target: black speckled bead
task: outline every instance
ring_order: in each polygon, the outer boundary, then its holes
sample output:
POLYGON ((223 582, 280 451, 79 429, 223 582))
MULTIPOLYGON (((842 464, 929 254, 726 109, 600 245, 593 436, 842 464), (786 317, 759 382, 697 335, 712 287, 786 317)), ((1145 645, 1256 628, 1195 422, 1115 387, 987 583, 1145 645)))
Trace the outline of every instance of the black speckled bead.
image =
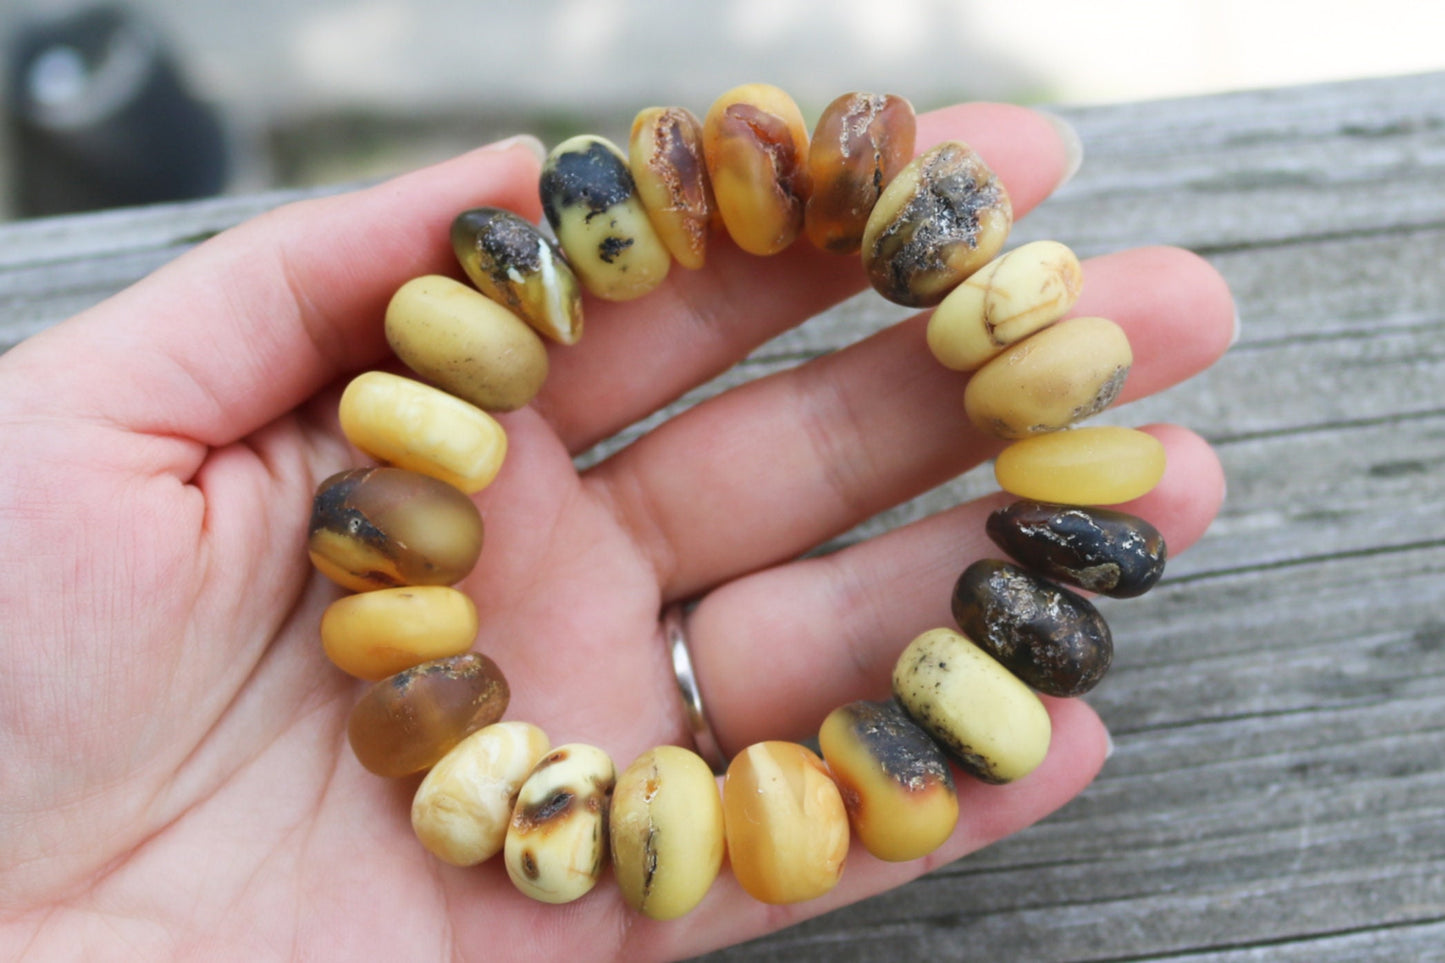
POLYGON ((1028 685, 1047 695, 1070 697, 1088 692, 1104 677, 1113 657, 1112 635, 1101 615, 1085 598, 1003 561, 985 559, 970 565, 956 583, 952 598, 952 612, 964 634, 1028 685))
POLYGON ((990 538, 1022 565, 1049 578, 1115 598, 1135 597, 1149 590, 1163 574, 1167 553, 1165 542, 1158 530, 1141 518, 1113 510, 1061 505, 1023 500, 991 513, 985 528, 990 538))

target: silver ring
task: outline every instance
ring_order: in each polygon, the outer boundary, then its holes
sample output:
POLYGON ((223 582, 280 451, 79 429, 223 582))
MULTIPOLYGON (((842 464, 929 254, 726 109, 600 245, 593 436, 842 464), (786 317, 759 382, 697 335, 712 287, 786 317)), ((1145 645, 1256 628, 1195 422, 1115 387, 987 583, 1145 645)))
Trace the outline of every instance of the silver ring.
POLYGON ((721 774, 726 771, 727 763, 706 716, 702 697, 692 662, 685 632, 684 619, 687 607, 684 603, 672 603, 663 610, 661 620, 665 641, 669 649, 677 683, 696 750, 714 773, 721 774))

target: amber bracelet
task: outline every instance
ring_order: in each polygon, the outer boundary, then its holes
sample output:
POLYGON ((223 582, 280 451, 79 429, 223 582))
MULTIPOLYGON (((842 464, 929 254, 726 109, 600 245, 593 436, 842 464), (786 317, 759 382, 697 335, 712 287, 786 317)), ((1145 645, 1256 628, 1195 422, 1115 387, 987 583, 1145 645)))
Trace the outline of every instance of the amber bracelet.
MULTIPOLYGON (((309 553, 319 571, 357 594, 337 599, 321 618, 325 652, 344 671, 375 682, 352 711, 348 738, 361 764, 391 778, 429 770, 416 792, 411 818, 419 840, 442 861, 471 866, 499 854, 520 890, 548 903, 578 899, 593 887, 609 857, 626 901, 654 919, 680 917, 702 900, 726 856, 739 883, 757 899, 779 903, 817 898, 837 884, 851 835, 882 860, 916 860, 945 842, 959 818, 952 766, 995 784, 1023 778, 1045 759, 1051 718, 1035 692, 1074 697, 1095 686, 1112 661, 1112 636, 1093 604, 1060 583, 1121 598, 1143 593, 1161 576, 1166 551, 1158 532, 1141 519, 1102 507, 1139 497, 1163 477, 1163 447, 1149 435, 1125 428, 1068 428, 1114 401, 1133 361, 1127 336, 1106 318, 1066 319, 1083 283, 1078 259, 1062 243, 1036 241, 999 256, 1013 219, 1007 191, 967 145, 947 141, 914 158, 914 111, 901 97, 848 93, 826 107, 810 141, 798 107, 778 88, 752 83, 725 93, 701 121, 683 108, 648 108, 635 119, 627 155, 599 137, 573 137, 551 152, 541 172, 540 197, 556 243, 520 216, 496 208, 464 211, 453 222, 450 240, 473 287, 443 276, 418 277, 399 288, 385 313, 386 336, 396 356, 427 383, 374 371, 357 376, 341 397, 341 425, 349 441, 382 464, 328 477, 317 490, 309 530, 309 553), (823 251, 860 255, 874 289, 897 304, 934 308, 927 334, 930 350, 944 366, 968 373, 963 407, 978 430, 1011 441, 994 466, 1000 487, 1024 499, 989 516, 986 533, 1018 563, 982 559, 963 572, 951 597, 958 628, 930 629, 906 645, 894 668, 892 701, 850 703, 829 714, 818 733, 822 759, 800 744, 767 741, 745 748, 728 765, 721 795, 709 764, 688 748, 657 746, 618 775, 606 751, 582 743, 553 748, 540 727, 503 718, 510 696, 503 672, 488 656, 468 651, 478 636, 478 611, 466 595, 450 587, 472 570, 482 546, 482 519, 470 496, 492 482, 505 459, 507 436, 491 414, 527 405, 547 377, 548 341, 569 346, 581 339, 584 295, 616 301, 647 295, 677 265, 697 270, 720 229, 742 250, 759 256, 781 252, 803 235, 823 251)), ((667 631, 674 652, 683 639, 680 622, 667 631)))

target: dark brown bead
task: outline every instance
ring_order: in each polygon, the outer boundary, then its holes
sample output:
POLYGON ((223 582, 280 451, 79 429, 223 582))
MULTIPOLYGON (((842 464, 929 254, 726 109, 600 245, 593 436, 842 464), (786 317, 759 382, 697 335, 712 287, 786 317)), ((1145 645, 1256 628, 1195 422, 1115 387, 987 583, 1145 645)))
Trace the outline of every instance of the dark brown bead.
POLYGON ((1109 628, 1094 606, 1077 594, 1035 576, 1007 562, 984 559, 969 566, 956 583, 952 598, 952 612, 964 634, 1031 687, 1047 695, 1070 697, 1089 691, 1100 681, 1111 663, 1113 648, 1109 628))
POLYGON ((990 538, 1022 565, 1044 576, 1094 592, 1116 598, 1136 597, 1149 590, 1162 576, 1168 551, 1160 531, 1141 518, 1114 510, 1063 505, 1023 500, 991 513, 985 527, 990 538))

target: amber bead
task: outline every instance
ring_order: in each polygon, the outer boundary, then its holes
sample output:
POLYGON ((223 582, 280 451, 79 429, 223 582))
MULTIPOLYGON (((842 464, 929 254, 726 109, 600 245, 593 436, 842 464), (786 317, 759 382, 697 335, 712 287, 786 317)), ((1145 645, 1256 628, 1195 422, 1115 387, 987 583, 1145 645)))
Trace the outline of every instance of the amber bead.
POLYGON ((476 652, 423 663, 376 683, 366 691, 351 713, 347 732, 354 753, 364 767, 380 776, 399 777, 431 767, 467 735, 501 719, 509 700, 509 687, 500 669, 491 659, 476 652))
POLYGON ((990 539, 1025 567, 1058 581, 1115 598, 1137 597, 1150 589, 1163 574, 1168 550, 1160 531, 1142 518, 1115 510, 1063 505, 1023 500, 991 513, 985 527, 990 539))
POLYGON ((462 579, 475 565, 483 542, 483 522, 472 500, 452 486, 419 473, 395 468, 365 468, 343 471, 323 481, 315 494, 308 535, 308 548, 313 563, 323 574, 349 589, 360 591, 404 585, 449 585, 462 579))
POLYGON ((332 662, 345 672, 367 680, 379 680, 426 661, 467 652, 476 636, 480 620, 473 601, 462 592, 443 586, 405 586, 344 596, 331 604, 322 615, 320 632, 323 648, 332 662))
POLYGON ((539 333, 565 346, 577 343, 582 333, 583 314, 580 285, 570 266, 548 238, 537 227, 515 213, 497 208, 483 207, 462 212, 453 221, 450 233, 453 249, 466 274, 480 292, 511 310, 539 333))
POLYGON ((1071 698, 1091 690, 1103 677, 1112 661, 1113 648, 1110 630, 1096 608, 1083 597, 1001 560, 984 559, 971 564, 956 582, 952 596, 952 612, 964 634, 1031 687, 1048 695, 1071 698))
POLYGON ((555 748, 539 761, 520 788, 504 842, 504 859, 510 880, 523 894, 546 903, 564 903, 580 898, 593 888, 600 877, 608 856, 607 831, 609 803, 616 779, 615 765, 604 751, 594 746, 572 743, 555 748))
POLYGON ((1095 426, 1038 435, 1015 442, 1000 452, 995 463, 995 475, 1000 487, 1018 497, 1065 504, 1110 505, 1132 500, 1150 491, 1162 479, 1166 465, 1164 446, 1153 436, 1137 430, 1114 426, 1095 426))
POLYGON ((810 194, 806 204, 804 230, 811 243, 823 250, 840 254, 855 254, 860 248, 868 218, 884 188, 913 157, 917 124, 911 103, 899 96, 855 93, 842 94, 824 109, 810 142, 808 160, 810 194))
POLYGON ((708 233, 716 205, 706 167, 701 122, 692 112, 680 107, 651 107, 636 114, 629 138, 629 166, 638 194, 657 233, 675 260, 686 269, 699 269, 704 265, 708 233))
POLYGON ((704 148, 708 171, 720 215, 731 239, 745 252, 762 256, 774 254, 788 247, 802 231, 805 205, 809 190, 807 169, 808 135, 801 113, 792 99, 779 88, 765 84, 746 84, 727 91, 713 103, 704 120, 704 148))

